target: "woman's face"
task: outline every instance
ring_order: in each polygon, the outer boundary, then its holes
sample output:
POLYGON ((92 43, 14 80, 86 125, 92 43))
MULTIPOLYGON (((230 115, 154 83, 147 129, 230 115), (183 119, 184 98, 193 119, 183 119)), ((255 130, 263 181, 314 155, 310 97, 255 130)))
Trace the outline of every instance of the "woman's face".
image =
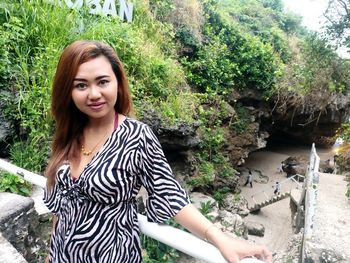
POLYGON ((113 115, 114 117, 114 105, 116 104, 118 91, 118 82, 111 65, 107 58, 103 56, 100 56, 82 64, 79 67, 73 83, 72 96, 73 101, 78 109, 89 117, 90 120, 95 119, 99 119, 113 115))

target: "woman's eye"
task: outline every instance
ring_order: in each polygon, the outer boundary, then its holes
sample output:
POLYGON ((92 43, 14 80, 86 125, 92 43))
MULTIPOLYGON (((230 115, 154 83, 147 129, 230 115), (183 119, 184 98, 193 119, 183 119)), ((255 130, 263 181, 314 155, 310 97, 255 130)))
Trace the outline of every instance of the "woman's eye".
POLYGON ((100 81, 100 85, 103 86, 107 85, 109 82, 110 81, 104 79, 100 81))
POLYGON ((75 88, 79 89, 83 89, 86 88, 87 85, 84 83, 79 83, 75 85, 75 88))

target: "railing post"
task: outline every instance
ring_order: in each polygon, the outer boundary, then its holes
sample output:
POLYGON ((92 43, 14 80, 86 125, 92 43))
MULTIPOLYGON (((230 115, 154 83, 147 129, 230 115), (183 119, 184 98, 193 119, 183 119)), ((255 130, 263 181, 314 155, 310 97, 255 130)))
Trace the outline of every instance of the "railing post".
POLYGON ((302 263, 306 262, 308 247, 309 246, 308 242, 312 239, 314 219, 316 207, 316 202, 318 190, 316 186, 318 182, 318 174, 320 159, 317 154, 316 149, 313 143, 310 156, 310 165, 304 182, 305 192, 305 210, 304 208, 305 213, 304 230, 302 243, 301 260, 302 263))

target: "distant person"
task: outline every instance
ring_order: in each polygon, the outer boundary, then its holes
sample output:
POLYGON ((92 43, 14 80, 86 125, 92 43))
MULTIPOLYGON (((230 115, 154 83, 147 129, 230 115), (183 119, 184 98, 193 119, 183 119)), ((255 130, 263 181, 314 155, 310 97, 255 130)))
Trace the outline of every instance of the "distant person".
POLYGON ((333 157, 334 168, 333 173, 336 174, 337 172, 337 164, 339 155, 337 154, 336 153, 333 157))
POLYGON ((277 195, 275 194, 279 195, 280 193, 281 187, 279 182, 277 181, 274 186, 274 194, 277 195))
POLYGON ((283 162, 281 162, 277 169, 279 173, 281 173, 282 175, 283 171, 283 162))
POLYGON ((343 139, 339 137, 340 138, 337 138, 333 146, 333 148, 337 148, 341 146, 344 142, 344 140, 343 139))
POLYGON ((248 174, 247 179, 244 185, 245 186, 249 183, 251 187, 252 189, 253 187, 253 183, 252 185, 253 179, 253 177, 251 171, 249 170, 248 174))

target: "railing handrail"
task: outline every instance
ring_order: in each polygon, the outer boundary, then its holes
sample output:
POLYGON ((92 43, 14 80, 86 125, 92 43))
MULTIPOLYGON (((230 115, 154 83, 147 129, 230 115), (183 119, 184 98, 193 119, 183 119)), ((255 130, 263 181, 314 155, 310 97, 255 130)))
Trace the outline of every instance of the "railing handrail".
MULTIPOLYGON (((139 214, 138 215, 139 226, 142 233, 176 249, 195 258, 203 260, 209 263, 228 263, 217 248, 211 244, 189 233, 173 227, 166 225, 148 222, 146 216, 139 214)), ((0 169, 19 175, 29 182, 42 188, 45 188, 46 184, 46 178, 40 175, 31 172, 0 159, 0 169)), ((241 263, 263 263, 263 262, 254 258, 246 258, 241 261, 241 263)))

